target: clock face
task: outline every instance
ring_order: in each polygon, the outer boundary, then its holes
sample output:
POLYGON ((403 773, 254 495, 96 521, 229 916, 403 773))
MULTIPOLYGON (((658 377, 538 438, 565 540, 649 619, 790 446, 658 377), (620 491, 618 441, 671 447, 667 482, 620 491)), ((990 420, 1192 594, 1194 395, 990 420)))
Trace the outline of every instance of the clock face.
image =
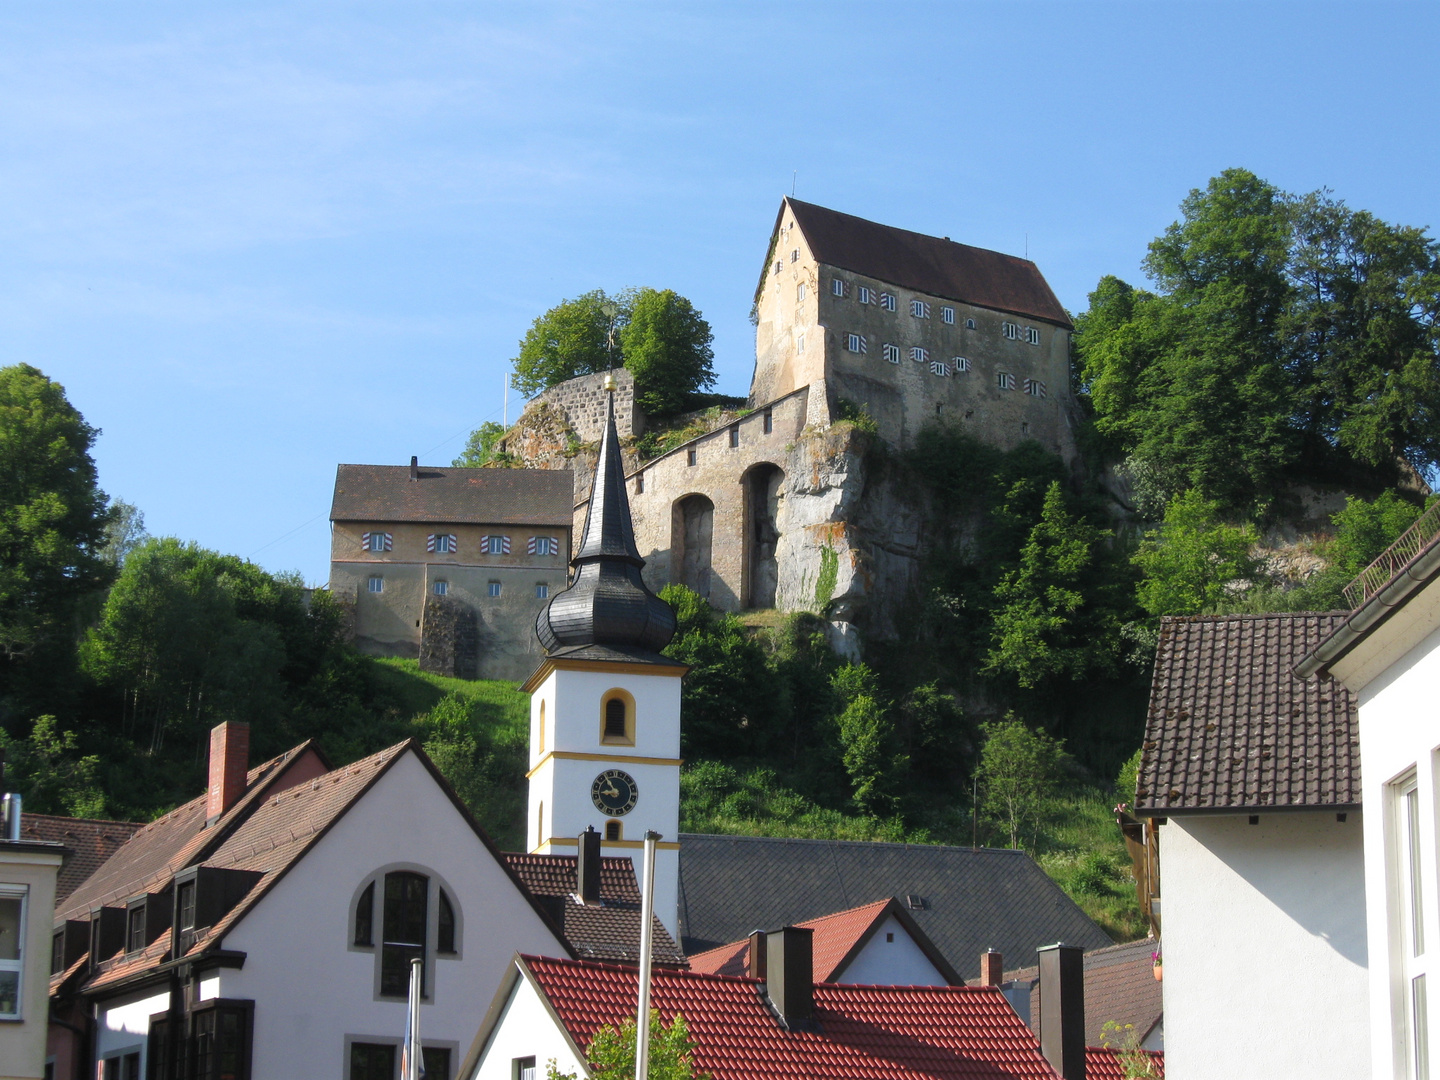
POLYGON ((623 816, 633 809, 638 798, 638 788, 634 779, 626 772, 615 768, 601 773, 592 784, 591 793, 593 804, 600 810, 608 815, 623 816))

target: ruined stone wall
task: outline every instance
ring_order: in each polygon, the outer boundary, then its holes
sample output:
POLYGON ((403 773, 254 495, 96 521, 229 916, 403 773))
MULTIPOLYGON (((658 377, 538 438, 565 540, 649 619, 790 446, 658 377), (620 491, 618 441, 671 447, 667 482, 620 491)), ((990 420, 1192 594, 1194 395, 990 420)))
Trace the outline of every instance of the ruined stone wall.
POLYGON ((479 678, 480 638, 479 620, 475 609, 449 596, 426 596, 418 658, 420 670, 448 677, 470 679, 479 678))
POLYGON ((607 374, 615 377, 614 401, 617 431, 622 440, 642 434, 645 429, 645 418, 635 401, 633 375, 622 367, 609 372, 577 377, 546 390, 534 399, 534 403, 546 403, 556 410, 561 421, 581 443, 598 442, 604 430, 608 396, 602 385, 607 374))

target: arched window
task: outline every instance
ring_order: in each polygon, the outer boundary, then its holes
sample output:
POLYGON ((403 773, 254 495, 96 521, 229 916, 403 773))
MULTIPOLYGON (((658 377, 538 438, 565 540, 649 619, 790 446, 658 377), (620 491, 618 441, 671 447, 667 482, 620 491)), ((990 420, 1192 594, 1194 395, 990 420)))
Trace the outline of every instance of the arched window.
POLYGON ((444 891, 440 890, 438 896, 438 920, 436 940, 436 953, 449 955, 456 953, 455 942, 455 916, 453 906, 448 896, 444 891))
POLYGON ((612 745, 635 745, 635 707, 633 697, 624 690, 613 689, 603 694, 600 723, 600 743, 612 745))
POLYGON ((542 698, 539 704, 538 753, 544 754, 545 748, 546 701, 542 698))
POLYGON ((420 868, 399 866, 376 871, 355 894, 351 920, 350 949, 375 953, 375 998, 404 998, 408 996, 411 962, 415 957, 422 961, 422 994, 429 999, 433 983, 429 971, 431 957, 457 958, 460 951, 460 918, 451 890, 432 874, 420 868))
POLYGON ((429 879, 420 874, 402 871, 386 874, 384 882, 383 938, 381 960, 381 996, 408 996, 411 959, 418 956, 424 962, 426 951, 429 879))
POLYGON ((610 841, 619 841, 623 839, 623 823, 618 820, 607 820, 605 828, 605 840, 610 841))
POLYGON ((605 715, 605 738, 623 739, 626 735, 625 701, 619 698, 612 698, 606 702, 605 715))
POLYGON ((364 888, 356 905, 352 944, 364 947, 373 946, 373 932, 374 882, 371 882, 364 888))

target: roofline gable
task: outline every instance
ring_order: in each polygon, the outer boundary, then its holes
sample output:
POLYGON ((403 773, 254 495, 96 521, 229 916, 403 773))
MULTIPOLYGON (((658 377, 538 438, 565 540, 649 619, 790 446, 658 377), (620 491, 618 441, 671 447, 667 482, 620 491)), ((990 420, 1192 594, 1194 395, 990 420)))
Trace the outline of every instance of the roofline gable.
POLYGON ((531 970, 526 955, 516 952, 501 981, 469 1050, 455 1073, 456 1077, 469 1077, 474 1073, 492 1042, 522 982, 529 985, 541 1003, 553 1025, 581 1065, 585 1078, 592 1077, 587 1054, 576 1042, 531 970))

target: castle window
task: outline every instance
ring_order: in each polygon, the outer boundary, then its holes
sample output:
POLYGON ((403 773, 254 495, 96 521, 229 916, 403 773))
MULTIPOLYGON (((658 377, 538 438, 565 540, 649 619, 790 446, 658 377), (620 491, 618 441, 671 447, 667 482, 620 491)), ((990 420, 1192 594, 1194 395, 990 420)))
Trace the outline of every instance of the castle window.
POLYGON ((930 318, 930 306, 927 302, 919 300, 912 300, 910 305, 912 314, 915 318, 930 318))
POLYGON ((1008 339, 1018 339, 1020 336, 1020 327, 1016 324, 1006 321, 1002 322, 1002 332, 1004 337, 1008 339))
POLYGON ((886 310, 895 311, 897 307, 896 299, 894 295, 887 292, 881 292, 879 299, 880 306, 886 310))
POLYGON ((451 534, 430 534, 427 538, 427 551, 438 553, 454 553, 458 547, 456 535, 451 534))
POLYGON ((774 267, 774 274, 780 274, 783 268, 783 262, 780 260, 776 260, 774 267))
POLYGON ((972 330, 976 329, 976 321, 972 318, 967 318, 965 321, 965 328, 972 330))
POLYGON ((847 351, 859 354, 866 354, 866 339, 863 335, 852 333, 848 333, 846 338, 847 344, 847 351))
POLYGON ((807 289, 805 281, 797 284, 797 302, 805 300, 807 289))
POLYGON ((803 354, 805 351, 805 336, 803 333, 797 336, 797 353, 803 354))
POLYGON ((942 306, 942 321, 946 324, 954 325, 955 320, 955 312, 953 308, 948 306, 942 306))
POLYGON ((432 590, 434 595, 442 597, 448 595, 448 582, 444 580, 438 580, 432 583, 432 590))
POLYGON ((687 450, 687 466, 695 466, 697 463, 697 451, 693 446, 687 450))
POLYGON ((843 279, 832 279, 832 295, 839 297, 845 297, 847 290, 846 283, 843 279))
POLYGON ((923 347, 917 346, 913 346, 910 351, 912 360, 920 363, 924 363, 928 362, 928 350, 923 347))
POLYGON ((886 361, 898 364, 901 358, 901 351, 899 346, 887 343, 883 345, 883 356, 886 361))
POLYGON ((763 419, 763 433, 768 434, 773 433, 773 414, 771 409, 768 408, 764 410, 763 419))
POLYGON ((500 597, 502 594, 502 583, 497 580, 492 580, 488 582, 487 590, 489 598, 500 597))
POLYGON ((551 536, 539 535, 530 537, 528 544, 528 553, 534 555, 551 556, 559 554, 558 538, 551 536))
POLYGON ((790 260, 792 264, 798 261, 799 255, 798 249, 793 249, 791 253, 790 260))
POLYGON ((511 554, 511 538, 507 535, 485 535, 480 538, 480 549, 483 554, 511 554))
POLYGON ((933 360, 930 365, 931 373, 941 376, 948 376, 950 373, 949 365, 943 360, 933 360))
POLYGON ((857 301, 862 304, 869 304, 875 302, 874 293, 868 286, 860 285, 857 290, 857 301))
POLYGON ((368 579, 368 592, 377 594, 384 592, 384 579, 380 576, 370 576, 368 579))
POLYGON ((1041 338, 1040 331, 1036 328, 1025 328, 1025 338, 1029 344, 1038 346, 1041 342, 1041 338))
POLYGON ((957 374, 970 371, 971 363, 968 358, 956 356, 952 358, 951 362, 954 370, 957 374))
POLYGON ((636 474, 635 480, 636 484, 636 494, 643 494, 645 489, 644 473, 643 471, 636 474))
POLYGON ((1024 392, 1029 395, 1039 397, 1047 397, 1047 388, 1045 382, 1027 377, 1024 381, 1024 392))
POLYGON ((740 443, 740 433, 738 425, 734 425, 729 428, 728 437, 729 446, 733 448, 739 447, 740 443))
POLYGON ((549 599, 549 585, 546 583, 537 583, 536 588, 536 597, 540 599, 549 599))
POLYGON ((623 822, 616 820, 607 820, 605 828, 605 841, 619 841, 623 839, 623 822))
POLYGON ((1006 372, 997 372, 997 385, 1002 390, 1014 390, 1016 383, 1014 375, 1006 372))
POLYGON ((607 692, 602 699, 601 730, 600 743, 612 745, 635 745, 635 707, 633 698, 624 690, 614 689, 607 692))
POLYGON ((362 533, 361 538, 362 549, 373 552, 387 552, 393 549, 393 535, 387 532, 373 531, 362 533))

